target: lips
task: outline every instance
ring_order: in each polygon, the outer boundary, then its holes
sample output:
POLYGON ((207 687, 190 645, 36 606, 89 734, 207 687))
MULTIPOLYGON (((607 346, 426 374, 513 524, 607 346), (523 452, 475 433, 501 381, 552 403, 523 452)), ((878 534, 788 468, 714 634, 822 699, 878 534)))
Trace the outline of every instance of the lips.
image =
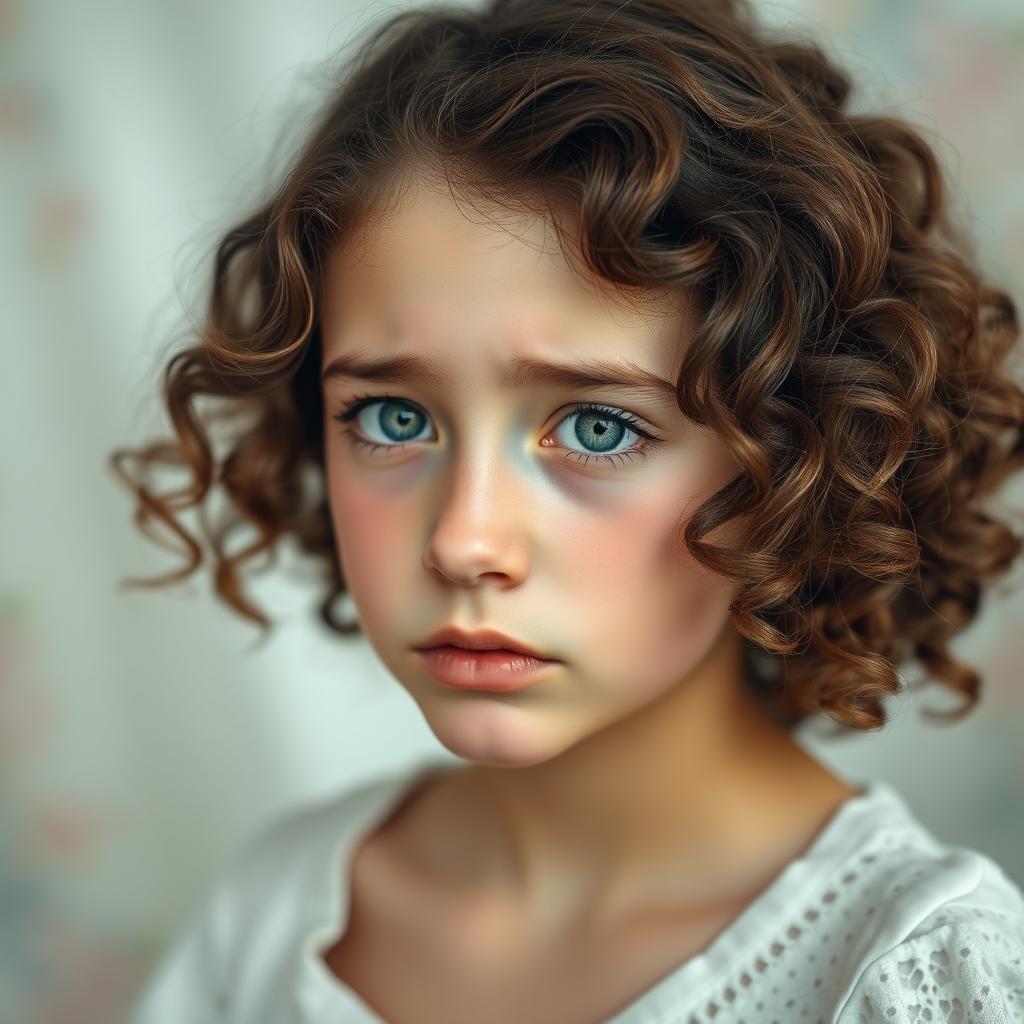
POLYGON ((458 690, 474 692, 508 693, 525 689, 551 680, 552 674, 562 666, 556 660, 543 660, 521 653, 503 649, 469 650, 452 645, 445 645, 417 651, 424 668, 442 685, 458 690))
POLYGON ((433 648, 449 646, 471 651, 503 651, 520 654, 547 661, 554 661, 558 660, 519 640, 494 630, 484 630, 469 632, 450 625, 433 633, 414 648, 421 651, 433 648))

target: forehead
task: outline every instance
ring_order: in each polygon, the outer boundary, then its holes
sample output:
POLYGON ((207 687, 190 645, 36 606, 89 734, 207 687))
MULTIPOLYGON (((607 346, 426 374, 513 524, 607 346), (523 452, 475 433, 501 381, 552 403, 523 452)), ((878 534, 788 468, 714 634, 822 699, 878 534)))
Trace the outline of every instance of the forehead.
POLYGON ((694 314, 680 296, 665 292, 636 292, 627 298, 570 265, 561 250, 554 227, 540 215, 510 211, 492 204, 457 202, 443 186, 414 185, 390 211, 332 248, 325 259, 320 313, 325 363, 352 350, 388 355, 425 350, 445 364, 489 366, 496 371, 514 355, 540 359, 628 359, 661 376, 675 377, 682 358, 682 343, 695 327, 694 314))

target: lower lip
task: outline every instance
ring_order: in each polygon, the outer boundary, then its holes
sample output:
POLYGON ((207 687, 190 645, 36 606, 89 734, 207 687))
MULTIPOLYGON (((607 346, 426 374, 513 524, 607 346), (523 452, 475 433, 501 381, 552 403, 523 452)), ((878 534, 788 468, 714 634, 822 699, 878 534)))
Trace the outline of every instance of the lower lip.
POLYGON ((439 682, 452 688, 504 692, 521 689, 539 681, 545 670, 560 663, 554 660, 540 659, 509 650, 473 651, 447 645, 418 651, 428 670, 439 682))

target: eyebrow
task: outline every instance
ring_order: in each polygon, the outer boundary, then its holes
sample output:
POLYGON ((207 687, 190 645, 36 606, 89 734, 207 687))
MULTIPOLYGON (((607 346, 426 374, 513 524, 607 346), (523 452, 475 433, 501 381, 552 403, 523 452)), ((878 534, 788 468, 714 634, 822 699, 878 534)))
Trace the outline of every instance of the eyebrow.
MULTIPOLYGON (((515 357, 506 364, 500 383, 504 386, 520 388, 536 384, 545 384, 571 390, 586 390, 600 388, 613 388, 630 392, 657 402, 676 405, 676 384, 628 360, 590 360, 567 363, 551 362, 530 357, 515 357)), ((425 382, 438 386, 446 375, 442 366, 429 358, 412 354, 382 358, 355 352, 336 357, 321 372, 321 385, 335 378, 349 378, 369 381, 407 384, 425 382)))

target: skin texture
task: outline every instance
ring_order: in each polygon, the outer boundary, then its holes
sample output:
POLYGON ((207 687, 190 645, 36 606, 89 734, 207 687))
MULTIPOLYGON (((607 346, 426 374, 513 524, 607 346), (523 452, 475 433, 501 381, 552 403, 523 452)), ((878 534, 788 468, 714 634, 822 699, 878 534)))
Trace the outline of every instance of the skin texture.
MULTIPOLYGON (((417 184, 386 218, 332 252, 326 264, 321 317, 324 366, 343 353, 430 355, 445 367, 441 383, 394 384, 335 379, 325 381, 326 468, 332 520, 344 573, 369 644, 418 706, 438 741, 469 765, 429 781, 388 824, 393 849, 446 907, 486 900, 495 934, 540 948, 573 933, 592 937, 656 908, 732 916, 807 844, 852 791, 760 713, 742 685, 739 638, 727 615, 733 591, 689 556, 680 538, 688 514, 739 472, 721 440, 685 419, 676 405, 602 389, 579 394, 545 384, 516 389, 497 383, 501 364, 515 354, 563 360, 624 357, 674 382, 696 319, 689 307, 636 309, 570 269, 542 218, 458 205, 444 187, 417 184), (561 661, 541 683, 502 695, 447 689, 426 672, 412 647, 445 623, 500 630, 561 661), (658 439, 645 458, 579 461, 596 451, 592 433, 580 441, 570 409, 585 399, 634 415, 658 439), (352 397, 394 395, 420 410, 414 441, 399 441, 378 424, 379 404, 345 425, 332 418, 352 397), (343 437, 345 426, 392 450, 368 452, 343 437)), ((627 432, 615 452, 643 439, 627 432)))

